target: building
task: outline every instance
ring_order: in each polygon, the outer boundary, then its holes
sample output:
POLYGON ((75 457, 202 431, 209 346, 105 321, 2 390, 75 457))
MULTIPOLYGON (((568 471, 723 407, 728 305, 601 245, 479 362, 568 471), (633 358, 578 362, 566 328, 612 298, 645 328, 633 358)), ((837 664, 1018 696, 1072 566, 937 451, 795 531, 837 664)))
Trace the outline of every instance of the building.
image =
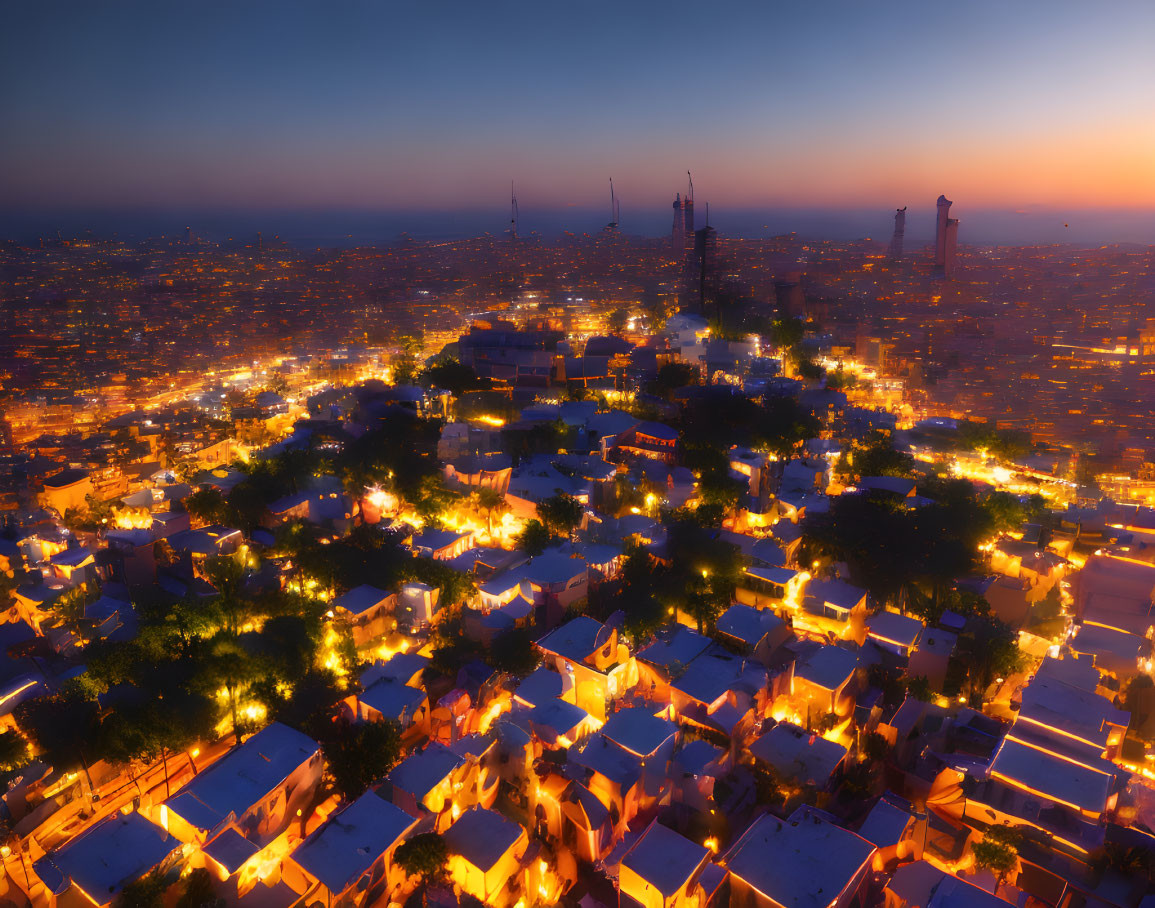
POLYGON ((943 194, 937 199, 936 232, 934 270, 936 277, 949 278, 953 271, 957 240, 958 220, 949 217, 950 206, 954 203, 947 199, 943 194))
POLYGON ((905 229, 906 205, 903 208, 897 209, 894 218, 894 230, 891 242, 888 251, 888 256, 893 260, 900 260, 903 254, 904 236, 905 229))
POLYGON ((709 849, 654 821, 622 860, 620 867, 620 908, 697 908, 705 902, 699 880, 710 859, 711 853, 709 849))
POLYGON ((712 302, 716 299, 717 289, 717 231, 708 224, 694 233, 693 277, 700 307, 704 313, 708 301, 712 302))
POLYGON ((331 816, 302 842, 285 863, 282 877, 308 904, 319 903, 329 906, 347 904, 371 904, 401 883, 404 874, 392 868, 392 857, 397 847, 418 823, 414 818, 369 790, 351 804, 331 816))
POLYGON ((777 777, 804 786, 812 786, 819 791, 831 787, 836 775, 849 754, 847 748, 800 727, 782 721, 750 744, 748 749, 752 756, 772 769, 777 777))
POLYGON ((335 598, 332 603, 332 609, 335 615, 347 623, 350 628, 355 646, 364 647, 386 634, 392 628, 394 612, 397 600, 397 596, 368 585, 361 585, 335 598))
POLYGON ((179 840, 137 812, 125 814, 115 813, 35 863, 32 869, 44 884, 53 906, 58 904, 107 906, 116 900, 124 887, 154 869, 174 863, 182 847, 179 840), (79 901, 69 898, 73 891, 80 896, 79 901))
POLYGON ((523 866, 522 859, 529 845, 527 834, 521 826, 492 811, 477 806, 464 813, 443 835, 449 854, 448 868, 452 881, 466 893, 494 908, 504 908, 515 903, 522 887, 523 866))
POLYGON ((732 908, 843 908, 860 903, 876 848, 862 837, 836 825, 816 811, 802 806, 786 821, 769 814, 763 815, 744 833, 725 856, 724 862, 730 871, 732 908))
POLYGON ((638 680, 633 658, 625 647, 620 645, 616 628, 610 628, 587 616, 578 616, 538 640, 535 645, 542 653, 545 661, 564 677, 571 680, 575 703, 597 719, 605 720, 607 703, 623 695, 638 680))
POLYGON ((160 825, 184 842, 202 843, 214 838, 227 827, 236 826, 246 837, 263 844, 273 839, 288 825, 297 810, 308 804, 321 777, 323 764, 320 748, 315 741, 283 724, 273 722, 198 775, 158 808, 160 825))
POLYGON ((51 508, 61 515, 72 509, 82 509, 87 507, 86 499, 93 494, 93 486, 89 475, 86 471, 77 469, 66 469, 44 481, 44 487, 40 497, 40 503, 45 507, 51 508))

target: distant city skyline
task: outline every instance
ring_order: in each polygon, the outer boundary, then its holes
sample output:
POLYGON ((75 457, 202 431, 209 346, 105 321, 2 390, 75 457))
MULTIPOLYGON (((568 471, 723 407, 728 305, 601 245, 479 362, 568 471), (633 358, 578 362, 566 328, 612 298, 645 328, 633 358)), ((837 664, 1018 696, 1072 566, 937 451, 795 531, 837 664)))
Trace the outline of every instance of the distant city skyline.
MULTIPOLYGON (((488 208, 476 206, 454 210, 279 209, 258 210, 174 208, 163 210, 78 210, 0 211, 0 239, 28 243, 57 234, 70 238, 88 231, 101 238, 119 237, 134 240, 164 236, 183 237, 188 227, 195 236, 212 241, 251 240, 261 231, 267 240, 277 236, 296 246, 347 246, 389 243, 406 234, 418 239, 447 240, 509 231, 509 201, 507 196, 488 208)), ((1091 247, 1115 243, 1150 245, 1155 241, 1155 211, 1046 209, 995 210, 972 207, 962 198, 954 208, 962 220, 958 241, 961 246, 1070 244, 1091 247)), ((892 241, 895 208, 781 208, 758 210, 714 206, 709 217, 721 238, 764 238, 793 232, 804 240, 854 241, 870 238, 883 249, 892 241)), ((609 206, 539 207, 532 198, 520 198, 520 236, 600 233, 609 218, 609 206)), ((933 197, 909 201, 905 233, 905 256, 934 255, 935 209, 933 197)), ((632 208, 623 200, 620 230, 621 236, 670 237, 670 206, 632 208)))
POLYGON ((430 4, 214 3, 179 5, 115 1, 96 5, 58 2, 12 6, 0 39, 0 91, 7 139, 0 147, 0 198, 14 211, 137 210, 269 211, 315 209, 465 211, 506 206, 512 177, 528 224, 531 209, 599 208, 610 176, 622 198, 623 228, 641 210, 668 208, 688 169, 696 174, 698 207, 726 210, 878 209, 882 237, 886 211, 907 204, 914 208, 946 191, 965 211, 1043 206, 1060 216, 1092 208, 1155 211, 1155 122, 1150 116, 1150 86, 1155 83, 1155 5, 1125 1, 1094 8, 1080 3, 821 5, 730 3, 704 14, 698 4, 430 4))

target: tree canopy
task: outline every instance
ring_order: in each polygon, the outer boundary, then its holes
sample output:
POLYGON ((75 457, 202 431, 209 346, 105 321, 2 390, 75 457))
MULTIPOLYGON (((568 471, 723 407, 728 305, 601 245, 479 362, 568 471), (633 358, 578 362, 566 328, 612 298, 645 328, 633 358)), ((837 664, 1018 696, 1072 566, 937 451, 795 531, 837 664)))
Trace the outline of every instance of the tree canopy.
POLYGON ((461 363, 457 358, 444 358, 422 370, 418 377, 421 384, 430 387, 442 388, 451 392, 456 398, 468 392, 484 388, 486 385, 471 366, 461 363))
POLYGON ((554 535, 568 539, 581 523, 584 512, 583 505, 575 498, 563 493, 558 493, 537 503, 537 513, 539 521, 554 535))
POLYGON ((328 785, 350 803, 365 792, 371 784, 384 777, 396 764, 400 756, 400 732, 396 724, 388 721, 335 725, 332 733, 320 742, 325 759, 328 785))

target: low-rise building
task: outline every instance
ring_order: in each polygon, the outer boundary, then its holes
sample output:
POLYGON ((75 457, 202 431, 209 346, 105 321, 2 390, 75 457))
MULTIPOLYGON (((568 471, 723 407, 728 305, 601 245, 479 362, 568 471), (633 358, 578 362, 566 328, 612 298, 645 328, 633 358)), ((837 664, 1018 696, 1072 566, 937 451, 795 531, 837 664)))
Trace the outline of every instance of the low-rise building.
POLYGON ((785 821, 767 813, 755 821, 728 851, 723 860, 730 873, 732 908, 844 908, 861 903, 876 847, 860 836, 839 826, 811 808, 800 808, 785 821))

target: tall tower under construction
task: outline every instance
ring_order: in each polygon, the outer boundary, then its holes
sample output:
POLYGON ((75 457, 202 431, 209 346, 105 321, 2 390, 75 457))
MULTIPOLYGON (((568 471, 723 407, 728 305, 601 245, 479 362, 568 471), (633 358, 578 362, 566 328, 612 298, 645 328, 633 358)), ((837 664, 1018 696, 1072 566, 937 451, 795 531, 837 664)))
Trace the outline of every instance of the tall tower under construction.
POLYGON ((934 272, 937 277, 949 278, 953 270, 957 239, 958 220, 949 217, 949 212, 953 202, 941 194, 937 201, 936 234, 934 272))
POLYGON ((903 208, 897 209, 894 218, 894 231, 888 252, 889 257, 893 260, 900 260, 903 254, 906 205, 903 208))

